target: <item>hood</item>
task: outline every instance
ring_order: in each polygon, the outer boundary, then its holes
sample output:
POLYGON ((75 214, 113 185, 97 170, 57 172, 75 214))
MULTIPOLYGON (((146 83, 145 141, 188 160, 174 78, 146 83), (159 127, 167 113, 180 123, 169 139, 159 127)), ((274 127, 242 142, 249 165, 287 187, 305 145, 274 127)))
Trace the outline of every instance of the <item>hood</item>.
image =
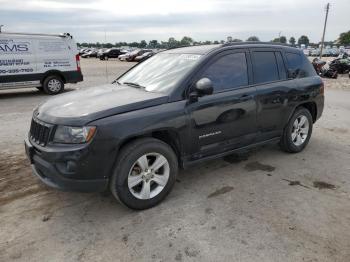
POLYGON ((105 117, 162 104, 168 102, 168 96, 160 93, 154 93, 145 91, 145 90, 132 87, 113 84, 109 84, 107 85, 101 86, 74 91, 57 96, 43 103, 37 110, 36 117, 41 120, 48 123, 57 124, 77 126, 82 126, 94 120, 105 117))

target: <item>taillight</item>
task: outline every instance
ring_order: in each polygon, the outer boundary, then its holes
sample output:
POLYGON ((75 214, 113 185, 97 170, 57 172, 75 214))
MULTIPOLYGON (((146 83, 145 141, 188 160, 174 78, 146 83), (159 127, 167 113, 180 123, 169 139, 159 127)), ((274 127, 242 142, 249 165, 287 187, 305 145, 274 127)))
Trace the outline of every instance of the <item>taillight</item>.
POLYGON ((76 56, 77 71, 81 71, 80 62, 80 57, 78 53, 76 56))
POLYGON ((321 79, 322 83, 321 81, 320 92, 323 96, 324 94, 324 83, 321 79))

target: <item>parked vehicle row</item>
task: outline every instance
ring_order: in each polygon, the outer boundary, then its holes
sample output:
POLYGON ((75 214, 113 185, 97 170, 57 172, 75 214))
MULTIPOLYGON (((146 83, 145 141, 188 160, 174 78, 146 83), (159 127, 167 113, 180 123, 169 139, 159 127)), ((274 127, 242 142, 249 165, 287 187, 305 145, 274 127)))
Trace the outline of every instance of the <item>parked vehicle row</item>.
MULTIPOLYGON (((339 47, 339 48, 335 46, 331 47, 332 46, 326 46, 322 51, 322 56, 325 57, 336 57, 343 53, 345 53, 350 54, 350 49, 346 48, 343 46, 339 47)), ((307 48, 300 48, 302 49, 304 54, 308 56, 319 56, 321 51, 320 48, 317 48, 309 47, 307 48)))
POLYGON ((152 56, 156 53, 156 51, 149 49, 141 49, 127 50, 119 48, 107 48, 109 49, 104 48, 100 49, 90 48, 81 48, 79 52, 80 56, 83 58, 89 58, 93 57, 98 58, 101 60, 107 60, 110 58, 117 58, 121 61, 126 61, 130 62, 135 61, 140 62, 152 56))

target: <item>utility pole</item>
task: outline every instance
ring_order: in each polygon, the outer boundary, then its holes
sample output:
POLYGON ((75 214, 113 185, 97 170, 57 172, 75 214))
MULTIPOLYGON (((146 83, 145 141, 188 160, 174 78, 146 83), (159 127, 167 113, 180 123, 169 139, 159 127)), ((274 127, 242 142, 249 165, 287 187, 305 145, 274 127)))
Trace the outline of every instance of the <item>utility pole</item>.
POLYGON ((321 43, 320 56, 320 60, 322 57, 323 48, 324 44, 324 40, 326 28, 328 16, 329 9, 330 7, 330 5, 331 4, 327 3, 326 8, 326 13, 323 32, 321 43))

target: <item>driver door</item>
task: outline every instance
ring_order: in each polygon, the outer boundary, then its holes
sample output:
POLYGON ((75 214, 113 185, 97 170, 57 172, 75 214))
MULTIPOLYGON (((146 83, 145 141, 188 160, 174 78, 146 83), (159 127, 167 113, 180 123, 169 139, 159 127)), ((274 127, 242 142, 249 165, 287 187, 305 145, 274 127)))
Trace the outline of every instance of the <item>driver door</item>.
POLYGON ((248 145, 254 142, 257 133, 256 114, 255 87, 249 86, 250 82, 251 69, 249 61, 249 53, 242 49, 238 51, 229 51, 223 52, 214 57, 201 71, 195 78, 195 82, 200 79, 205 77, 210 79, 213 84, 213 94, 199 97, 197 102, 188 103, 187 110, 190 118, 192 146, 192 160, 220 153, 248 145))

